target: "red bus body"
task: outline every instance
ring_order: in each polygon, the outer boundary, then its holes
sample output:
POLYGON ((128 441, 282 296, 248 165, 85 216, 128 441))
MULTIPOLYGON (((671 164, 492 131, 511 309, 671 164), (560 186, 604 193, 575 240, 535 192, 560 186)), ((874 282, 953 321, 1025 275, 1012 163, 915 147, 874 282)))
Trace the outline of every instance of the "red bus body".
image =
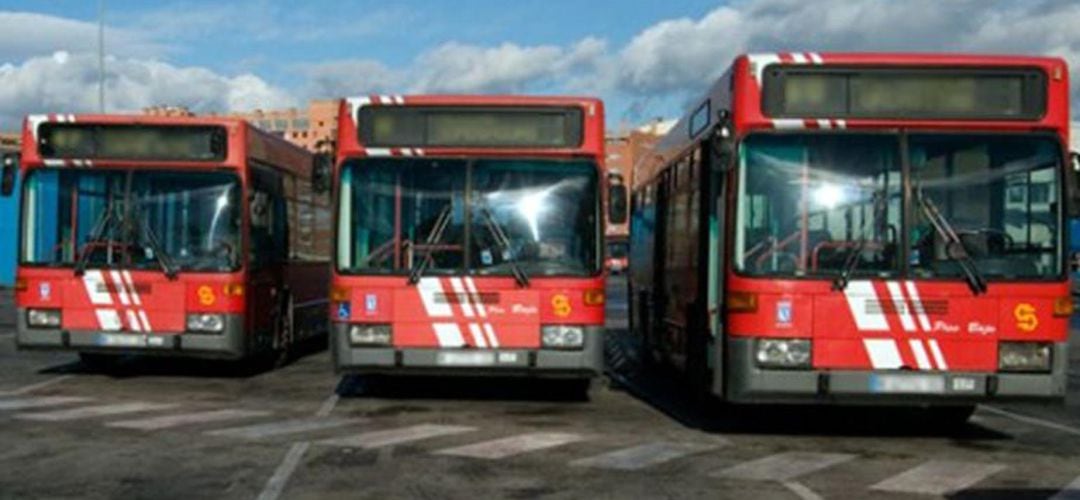
MULTIPOLYGON (((604 322, 602 252, 603 221, 601 211, 604 136, 602 103, 597 99, 577 98, 504 96, 372 96, 345 99, 341 105, 334 177, 334 202, 337 207, 334 267, 331 290, 331 343, 338 372, 401 374, 437 373, 547 376, 585 379, 601 372, 601 344, 604 322), (529 273, 527 287, 508 275, 459 270, 423 273, 416 283, 409 283, 409 271, 416 266, 409 248, 421 248, 426 232, 410 236, 409 214, 421 203, 402 179, 408 177, 414 185, 426 175, 406 173, 443 164, 459 165, 461 174, 447 177, 445 190, 452 191, 452 183, 473 175, 486 162, 493 164, 520 162, 582 162, 589 165, 589 177, 596 179, 587 195, 592 198, 585 236, 590 243, 588 272, 571 275, 529 273), (573 147, 541 148, 523 147, 443 147, 406 144, 389 148, 365 146, 358 128, 358 115, 368 109, 380 110, 387 107, 439 109, 451 111, 568 108, 579 109, 583 118, 580 144, 573 147), (366 271, 344 272, 346 257, 354 245, 344 232, 354 225, 342 221, 366 210, 363 201, 351 202, 343 175, 363 176, 378 168, 397 176, 380 191, 372 187, 365 200, 383 195, 389 211, 376 216, 390 234, 382 249, 387 268, 379 272, 366 271), (560 325, 579 327, 584 334, 583 345, 574 348, 550 349, 542 346, 541 329, 560 325), (351 340, 351 330, 370 327, 386 329, 389 339, 376 345, 359 345, 351 340)), ((524 197, 523 192, 507 191, 511 203, 524 197)), ((469 200, 468 205, 475 223, 479 209, 469 200)), ((472 230, 474 240, 487 231, 477 225, 472 230)), ((451 244, 447 252, 465 251, 451 244)), ((367 188, 358 184, 349 193, 367 188)), ((544 235, 536 239, 545 245, 544 235)))
MULTIPOLYGON (((1072 308, 1063 249, 1067 240, 1063 212, 1069 132, 1068 72, 1064 61, 1054 58, 950 55, 781 53, 740 56, 657 147, 658 159, 647 163, 648 178, 635 190, 631 232, 631 323, 649 351, 680 368, 714 395, 736 402, 786 402, 963 405, 1008 398, 1061 399, 1065 393, 1068 323, 1072 308), (953 71, 1031 70, 1043 76, 1044 112, 1028 118, 993 119, 797 116, 766 112, 764 80, 791 69, 808 68, 854 75, 868 68, 890 71, 928 70, 944 76, 953 71), (985 293, 975 293, 962 274, 932 275, 955 264, 946 256, 926 267, 918 246, 939 236, 933 229, 918 234, 913 228, 924 219, 924 192, 947 193, 929 196, 955 219, 978 216, 1001 223, 1009 231, 961 231, 965 238, 1004 239, 1018 257, 976 259, 988 282, 985 293), (1042 171, 981 181, 978 174, 1037 167, 995 159, 1011 154, 995 142, 1020 144, 1037 137, 1041 156, 1053 159, 1042 171), (880 218, 884 231, 850 258, 861 264, 868 250, 884 268, 878 273, 856 267, 845 284, 837 282, 860 239, 850 233, 871 234, 853 221, 880 218), (1047 269, 1036 278, 994 273, 1026 255, 1047 269), (878 181, 885 201, 846 205, 839 193, 853 193, 878 181), (962 193, 964 183, 998 196, 982 207, 962 193), (878 160, 890 174, 843 177, 839 172, 858 172, 878 160), (1020 370, 1010 363, 1029 353, 1034 369, 1020 370), (784 190, 793 202, 783 206, 768 194, 784 190), (839 263, 832 274, 820 270, 829 256, 839 263), (820 164, 833 169, 817 179, 810 177, 820 164), (1017 224, 1026 224, 1027 243, 1022 248, 1017 224), (786 223, 797 229, 789 234, 773 229, 786 223), (1054 179, 1044 191, 1033 178, 1054 179), (1034 245, 1033 233, 1042 234, 1047 246, 1034 245), (773 355, 790 360, 790 366, 776 366, 773 355), (891 144, 875 151, 869 144, 891 144), (725 155, 724 138, 733 146, 725 155)), ((811 90, 785 99, 824 96, 811 90)))
MULTIPOLYGON (((321 227, 329 233, 328 197, 315 194, 311 188, 312 154, 239 119, 105 115, 49 115, 28 116, 23 130, 21 165, 24 182, 20 260, 15 298, 18 315, 17 344, 20 348, 71 350, 90 355, 144 354, 236 360, 274 349, 285 349, 303 336, 325 332, 325 309, 329 280, 326 264, 328 252, 309 231, 321 227), (34 185, 47 185, 48 179, 57 179, 114 174, 124 176, 169 176, 154 189, 204 175, 222 176, 230 181, 228 194, 215 198, 222 225, 235 224, 234 241, 214 250, 235 259, 228 269, 190 269, 181 264, 172 278, 156 265, 133 266, 88 264, 82 274, 75 271, 80 252, 97 253, 95 248, 123 246, 121 242, 101 243, 87 242, 86 232, 99 216, 91 210, 98 192, 81 185, 56 198, 54 206, 36 205, 39 195, 30 193, 34 185), (225 157, 207 161, 161 161, 153 159, 45 158, 38 151, 39 128, 51 124, 71 125, 172 128, 177 127, 213 127, 224 131, 225 157), (260 198, 274 221, 271 241, 256 242, 252 211, 260 198), (32 325, 28 319, 32 311, 54 311, 60 315, 58 325, 32 325), (29 250, 30 238, 59 240, 45 253, 29 250), (64 217, 65 228, 36 229, 41 213, 53 221, 64 217), (197 316, 207 322, 206 331, 190 331, 191 320, 197 316), (69 234, 85 234, 74 247, 69 234), (62 262, 44 263, 29 261, 54 258, 62 262)), ((161 218, 160 227, 177 227, 176 218, 197 212, 198 189, 146 197, 147 206, 131 211, 175 211, 161 218)), ((190 235, 157 229, 166 246, 190 235)), ((158 220, 156 214, 143 214, 144 220, 158 220)), ((184 231, 198 231, 194 223, 184 231)))

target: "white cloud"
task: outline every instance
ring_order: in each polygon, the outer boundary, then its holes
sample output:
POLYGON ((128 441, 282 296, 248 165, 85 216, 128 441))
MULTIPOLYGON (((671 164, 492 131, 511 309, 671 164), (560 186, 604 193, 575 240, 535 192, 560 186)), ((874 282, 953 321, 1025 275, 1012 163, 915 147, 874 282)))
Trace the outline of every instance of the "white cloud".
POLYGON ((372 60, 341 60, 324 63, 298 66, 298 70, 304 73, 308 80, 304 94, 314 98, 339 97, 366 94, 399 92, 404 82, 404 74, 389 68, 380 62, 372 60))
MULTIPOLYGON (((244 74, 232 77, 220 75, 204 68, 176 66, 159 61, 109 57, 106 68, 106 104, 109 112, 137 112, 144 107, 157 104, 184 105, 197 112, 244 110, 297 105, 297 101, 286 92, 251 74, 244 74)), ((0 113, 0 129, 16 128, 24 114, 62 112, 75 113, 97 110, 97 59, 93 54, 57 52, 53 56, 31 58, 19 65, 7 64, 0 66, 0 113)))
MULTIPOLYGON (((96 52, 98 45, 98 26, 94 23, 36 13, 22 12, 0 11, 0 62, 13 62, 58 51, 66 51, 71 53, 96 52)), ((138 31, 108 27, 105 32, 106 46, 110 53, 122 56, 139 57, 150 57, 159 55, 168 51, 168 47, 138 31)))

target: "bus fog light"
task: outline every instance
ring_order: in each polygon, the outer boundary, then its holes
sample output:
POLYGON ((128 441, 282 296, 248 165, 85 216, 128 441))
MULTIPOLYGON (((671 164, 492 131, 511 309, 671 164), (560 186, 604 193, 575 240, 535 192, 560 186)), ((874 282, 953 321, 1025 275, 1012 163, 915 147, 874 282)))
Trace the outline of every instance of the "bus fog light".
POLYGON ((358 346, 386 346, 391 344, 391 329, 390 325, 371 324, 362 324, 360 325, 351 325, 349 329, 349 338, 350 344, 358 346))
POLYGON ((191 332, 208 333, 221 333, 224 329, 224 317, 219 314, 189 314, 186 319, 186 329, 191 332))
POLYGON ((755 357, 758 366, 768 368, 809 368, 811 364, 811 341, 806 339, 759 339, 757 343, 755 357))
POLYGON ((584 341, 584 330, 582 326, 559 325, 550 325, 541 327, 541 344, 543 348, 562 349, 579 349, 583 347, 584 341))
POLYGON ((29 309, 27 312, 27 320, 28 326, 38 328, 56 328, 60 327, 61 321, 61 313, 59 310, 45 309, 29 309))
POLYGON ((1017 372, 1049 372, 1051 368, 1052 354, 1051 344, 1032 342, 1000 342, 999 347, 999 370, 1017 372))

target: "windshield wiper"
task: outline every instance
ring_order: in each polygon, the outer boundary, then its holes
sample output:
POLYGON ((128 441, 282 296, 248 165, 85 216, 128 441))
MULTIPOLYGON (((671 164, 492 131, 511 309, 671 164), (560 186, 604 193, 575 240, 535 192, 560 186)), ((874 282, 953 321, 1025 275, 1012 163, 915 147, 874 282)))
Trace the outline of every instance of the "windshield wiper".
POLYGON ((155 258, 161 266, 164 273, 169 280, 176 280, 178 275, 178 270, 171 257, 164 249, 160 243, 160 241, 148 222, 143 219, 132 216, 131 224, 133 229, 139 226, 143 229, 146 239, 148 245, 155 258))
MULTIPOLYGON (((865 235, 865 225, 866 219, 862 218, 860 225, 859 232, 862 235, 845 261, 841 273, 833 282, 832 289, 835 291, 841 291, 845 290, 850 280, 851 275, 859 264, 861 255, 869 242, 865 235)), ((882 224, 885 219, 886 197, 883 191, 875 191, 872 195, 874 218, 876 224, 882 224)))
POLYGON ((110 201, 96 222, 86 242, 77 249, 78 260, 75 264, 74 269, 75 276, 80 276, 84 275, 89 262, 92 251, 87 251, 92 244, 100 242, 116 217, 114 213, 115 209, 112 201, 110 201))
POLYGON ((481 203, 479 209, 484 217, 485 225, 506 258, 506 262, 510 267, 515 280, 519 286, 523 288, 528 286, 530 282, 528 276, 518 263, 513 253, 510 239, 508 238, 504 229, 485 204, 481 203))
POLYGON ((975 296, 987 292, 987 283, 964 246, 962 241, 949 222, 940 212, 932 200, 925 196, 921 187, 917 185, 915 189, 915 201, 936 231, 946 241, 945 253, 948 258, 957 262, 964 273, 970 288, 975 296))
POLYGON ((421 260, 415 263, 410 273, 408 280, 408 285, 415 285, 420 279, 433 259, 431 246, 436 244, 441 240, 446 228, 451 220, 452 204, 448 202, 438 216, 433 226, 426 239, 425 243, 428 247, 427 252, 421 260))

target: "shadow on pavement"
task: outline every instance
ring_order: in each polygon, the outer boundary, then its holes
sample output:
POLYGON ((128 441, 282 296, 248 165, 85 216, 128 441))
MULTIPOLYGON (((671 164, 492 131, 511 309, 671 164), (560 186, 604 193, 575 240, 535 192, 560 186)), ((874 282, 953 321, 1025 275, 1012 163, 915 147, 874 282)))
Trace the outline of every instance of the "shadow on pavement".
POLYGON ((426 376, 409 375, 399 376, 363 375, 345 375, 337 387, 337 394, 343 397, 356 397, 390 399, 457 400, 492 401, 491 400, 582 403, 588 402, 588 396, 584 387, 575 380, 541 379, 514 377, 426 376))

